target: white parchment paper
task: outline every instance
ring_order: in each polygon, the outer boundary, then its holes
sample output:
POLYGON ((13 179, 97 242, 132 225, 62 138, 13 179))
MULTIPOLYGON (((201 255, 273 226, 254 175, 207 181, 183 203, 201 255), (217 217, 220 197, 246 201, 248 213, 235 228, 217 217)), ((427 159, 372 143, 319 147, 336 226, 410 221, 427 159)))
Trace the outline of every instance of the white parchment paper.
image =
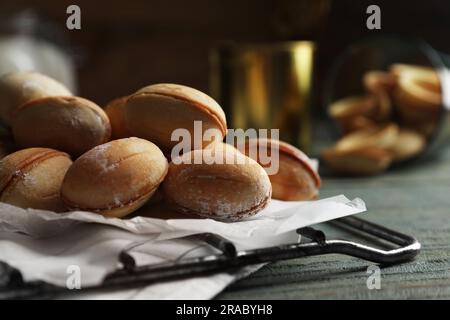
MULTIPOLYGON (((183 258, 206 254, 212 248, 186 236, 209 232, 218 234, 232 241, 238 249, 248 249, 300 241, 295 229, 334 219, 363 212, 367 209, 361 199, 348 200, 344 195, 334 197, 310 202, 287 202, 272 200, 269 206, 253 218, 244 221, 228 223, 207 219, 187 219, 161 206, 155 205, 141 209, 134 218, 126 219, 106 218, 97 214, 79 211, 60 214, 52 212, 32 209, 25 210, 0 202, 0 260, 20 270, 26 281, 41 280, 60 286, 66 286, 70 275, 70 265, 79 267, 82 287, 101 283, 105 276, 119 267, 118 254, 127 248, 139 264, 168 262, 183 258)), ((165 299, 208 299, 213 297, 236 279, 254 271, 258 267, 249 267, 232 274, 223 274, 154 285, 139 289, 93 295, 79 295, 79 297, 118 299, 126 298, 165 299)))

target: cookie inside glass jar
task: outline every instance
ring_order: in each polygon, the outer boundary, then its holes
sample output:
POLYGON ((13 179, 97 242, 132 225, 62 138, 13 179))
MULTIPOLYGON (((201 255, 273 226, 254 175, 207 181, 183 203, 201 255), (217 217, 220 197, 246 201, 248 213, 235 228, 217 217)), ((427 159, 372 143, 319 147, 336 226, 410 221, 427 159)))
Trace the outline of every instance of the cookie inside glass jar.
POLYGON ((409 64, 392 64, 385 70, 369 70, 364 73, 361 80, 365 93, 359 96, 348 96, 333 102, 329 107, 328 112, 329 116, 336 121, 343 134, 333 147, 327 149, 322 152, 325 163, 336 172, 361 175, 378 173, 382 172, 389 167, 391 163, 406 161, 415 157, 425 150, 427 141, 432 135, 438 123, 440 111, 443 105, 440 79, 438 73, 432 68, 409 64), (379 161, 367 161, 364 170, 353 164, 362 157, 382 153, 384 161, 381 166, 379 161))

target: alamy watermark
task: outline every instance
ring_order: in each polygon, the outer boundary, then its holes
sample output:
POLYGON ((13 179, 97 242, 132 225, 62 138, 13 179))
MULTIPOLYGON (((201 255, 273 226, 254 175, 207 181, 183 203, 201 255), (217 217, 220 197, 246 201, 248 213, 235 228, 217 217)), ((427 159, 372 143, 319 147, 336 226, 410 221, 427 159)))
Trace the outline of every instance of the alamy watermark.
POLYGON ((376 289, 377 290, 381 289, 381 269, 376 265, 370 265, 367 269, 366 273, 370 275, 367 279, 366 283, 368 290, 372 290, 376 289))
MULTIPOLYGON (((81 8, 77 5, 73 4, 66 7, 66 13, 69 15, 66 20, 66 25, 67 29, 72 30, 81 30, 81 8)), ((366 14, 369 14, 369 16, 366 20, 366 27, 370 30, 381 29, 381 8, 377 5, 369 5, 366 10, 366 14)))
POLYGON ((69 265, 66 269, 66 274, 68 275, 66 281, 66 285, 67 289, 72 290, 77 290, 81 289, 81 268, 77 265, 69 265))
POLYGON ((371 15, 366 19, 366 25, 369 30, 377 30, 381 29, 381 10, 379 6, 377 5, 371 5, 367 7, 366 12, 366 13, 371 15))
POLYGON ((81 8, 77 5, 69 5, 66 10, 66 13, 69 15, 66 21, 66 25, 67 29, 72 30, 81 30, 81 8))
POLYGON ((221 133, 216 129, 211 128, 204 130, 202 121, 194 121, 194 128, 193 133, 184 128, 179 128, 174 130, 171 135, 171 141, 178 142, 171 150, 171 159, 174 164, 244 164, 249 161, 249 158, 256 159, 265 168, 266 172, 270 175, 277 173, 279 169, 279 149, 276 143, 268 143, 267 138, 275 142, 279 140, 279 129, 248 129, 244 131, 243 129, 229 129, 225 139, 227 145, 234 146, 242 153, 246 153, 250 158, 244 157, 238 153, 229 152, 224 148, 203 148, 203 144, 222 141, 221 133), (193 150, 203 149, 202 153, 194 153, 193 157, 187 156, 182 156, 193 150))

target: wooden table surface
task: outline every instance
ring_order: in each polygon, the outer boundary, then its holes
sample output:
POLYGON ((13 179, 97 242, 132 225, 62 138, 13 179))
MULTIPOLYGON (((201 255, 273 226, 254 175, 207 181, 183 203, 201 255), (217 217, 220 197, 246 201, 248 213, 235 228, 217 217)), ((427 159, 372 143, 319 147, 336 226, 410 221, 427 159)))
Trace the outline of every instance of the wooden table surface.
POLYGON ((381 268, 381 288, 369 290, 366 283, 368 278, 367 268, 372 263, 350 257, 334 255, 310 257, 270 264, 248 277, 233 284, 216 298, 221 299, 431 299, 450 299, 450 147, 438 157, 393 170, 383 175, 369 178, 323 178, 322 198, 344 193, 348 198, 361 197, 366 203, 369 211, 359 216, 398 231, 415 236, 422 244, 422 250, 413 262, 381 268))

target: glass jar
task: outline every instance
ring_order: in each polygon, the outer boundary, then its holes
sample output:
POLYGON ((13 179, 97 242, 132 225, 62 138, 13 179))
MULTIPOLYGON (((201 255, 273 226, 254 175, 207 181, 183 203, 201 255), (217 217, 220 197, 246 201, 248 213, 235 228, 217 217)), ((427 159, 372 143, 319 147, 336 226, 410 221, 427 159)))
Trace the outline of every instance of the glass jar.
MULTIPOLYGON (((446 55, 437 51, 423 40, 397 36, 376 36, 351 44, 334 62, 326 82, 324 97, 325 112, 330 116, 330 108, 335 102, 348 97, 365 95, 370 91, 368 81, 370 72, 381 72, 396 77, 397 84, 390 96, 392 107, 392 113, 386 121, 397 123, 401 127, 405 126, 421 132, 426 136, 426 144, 422 151, 413 156, 397 162, 401 164, 432 154, 441 149, 450 142, 450 75, 448 67, 450 60, 446 55), (424 123, 426 114, 422 113, 412 114, 410 109, 404 108, 405 101, 403 96, 397 95, 400 79, 409 79, 402 82, 408 83, 411 93, 417 95, 427 91, 434 95, 439 93, 440 99, 428 125, 423 128, 419 128, 420 122, 424 123), (436 85, 431 89, 426 82, 421 80, 419 75, 416 79, 417 73, 422 71, 416 67, 425 67, 428 75, 435 74, 436 85), (416 123, 409 121, 412 115, 416 116, 416 123), (411 82, 415 86, 409 86, 411 82)), ((337 125, 336 118, 332 119, 328 118, 328 128, 332 128, 331 140, 336 141, 337 137, 342 136, 344 129, 342 123, 337 125)), ((416 107, 421 108, 420 104, 416 107)))

